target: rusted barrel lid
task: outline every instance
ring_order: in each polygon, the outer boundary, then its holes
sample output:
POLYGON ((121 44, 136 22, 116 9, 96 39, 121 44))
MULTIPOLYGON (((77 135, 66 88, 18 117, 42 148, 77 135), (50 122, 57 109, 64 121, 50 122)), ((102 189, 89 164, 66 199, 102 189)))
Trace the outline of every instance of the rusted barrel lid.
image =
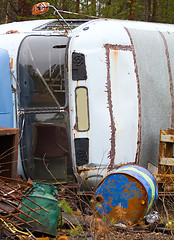
POLYGON ((124 222, 135 223, 139 221, 149 210, 152 205, 158 196, 158 192, 154 177, 149 171, 139 166, 135 165, 128 165, 118 169, 110 174, 104 179, 100 182, 96 189, 94 193, 94 206, 98 213, 102 216, 106 216, 110 219, 116 220, 118 222, 124 222))

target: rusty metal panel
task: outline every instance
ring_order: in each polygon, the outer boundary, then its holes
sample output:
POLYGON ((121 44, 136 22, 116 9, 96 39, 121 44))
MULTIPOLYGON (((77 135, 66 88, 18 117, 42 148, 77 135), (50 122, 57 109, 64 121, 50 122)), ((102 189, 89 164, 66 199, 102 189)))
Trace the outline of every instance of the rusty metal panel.
POLYGON ((159 133, 161 128, 167 128, 171 126, 171 108, 172 104, 170 90, 170 80, 167 63, 167 58, 163 39, 158 31, 139 30, 133 29, 128 29, 134 46, 138 71, 140 92, 141 106, 141 140, 140 163, 142 166, 147 167, 148 161, 154 164, 154 165, 158 165, 159 133))

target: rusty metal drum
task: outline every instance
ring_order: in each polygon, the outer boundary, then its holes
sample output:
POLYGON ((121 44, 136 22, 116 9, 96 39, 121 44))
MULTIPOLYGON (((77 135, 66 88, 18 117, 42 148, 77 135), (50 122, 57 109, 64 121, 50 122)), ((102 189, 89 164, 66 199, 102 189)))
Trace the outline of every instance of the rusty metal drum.
POLYGON ((158 196, 158 190, 153 175, 149 171, 142 167, 135 165, 127 165, 117 169, 115 172, 113 172, 100 182, 96 189, 94 193, 95 210, 102 216, 106 216, 110 219, 115 220, 119 222, 124 222, 128 221, 131 223, 135 223, 139 221, 149 210, 158 196))

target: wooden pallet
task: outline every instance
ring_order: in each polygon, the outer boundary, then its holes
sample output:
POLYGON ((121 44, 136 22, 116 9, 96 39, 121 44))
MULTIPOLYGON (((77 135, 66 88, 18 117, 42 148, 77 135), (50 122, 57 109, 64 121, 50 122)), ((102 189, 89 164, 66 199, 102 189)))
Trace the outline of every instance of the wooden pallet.
POLYGON ((158 173, 161 174, 172 174, 172 171, 174 164, 173 150, 174 146, 174 129, 169 129, 165 130, 161 129, 160 132, 160 139, 159 154, 159 158, 158 173))
POLYGON ((163 187, 164 192, 174 192, 174 176, 173 172, 174 162, 174 129, 166 129, 168 130, 161 129, 160 132, 160 139, 159 152, 159 156, 158 173, 154 175, 157 181, 158 185, 162 183, 163 187))

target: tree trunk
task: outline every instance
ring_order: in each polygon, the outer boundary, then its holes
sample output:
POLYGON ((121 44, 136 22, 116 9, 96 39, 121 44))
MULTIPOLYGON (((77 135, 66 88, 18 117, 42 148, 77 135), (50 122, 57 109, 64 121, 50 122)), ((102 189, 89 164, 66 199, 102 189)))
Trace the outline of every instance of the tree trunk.
POLYGON ((29 2, 26 0, 18 0, 18 5, 19 15, 22 17, 31 17, 31 13, 32 7, 31 2, 29 2))
POLYGON ((151 10, 152 0, 144 0, 145 14, 145 21, 148 21, 148 23, 151 19, 151 10))
POLYGON ((135 20, 135 0, 131 0, 130 7, 129 21, 130 20, 135 20))
POLYGON ((92 10, 91 14, 94 16, 96 16, 96 0, 91 0, 91 4, 92 10))
POLYGON ((156 22, 157 10, 157 0, 153 0, 153 4, 152 15, 151 21, 154 22, 156 22))
POLYGON ((76 0, 76 13, 79 13, 79 10, 80 0, 76 0))
POLYGON ((8 2, 7 1, 6 10, 5 23, 8 23, 8 14, 10 3, 8 2))

